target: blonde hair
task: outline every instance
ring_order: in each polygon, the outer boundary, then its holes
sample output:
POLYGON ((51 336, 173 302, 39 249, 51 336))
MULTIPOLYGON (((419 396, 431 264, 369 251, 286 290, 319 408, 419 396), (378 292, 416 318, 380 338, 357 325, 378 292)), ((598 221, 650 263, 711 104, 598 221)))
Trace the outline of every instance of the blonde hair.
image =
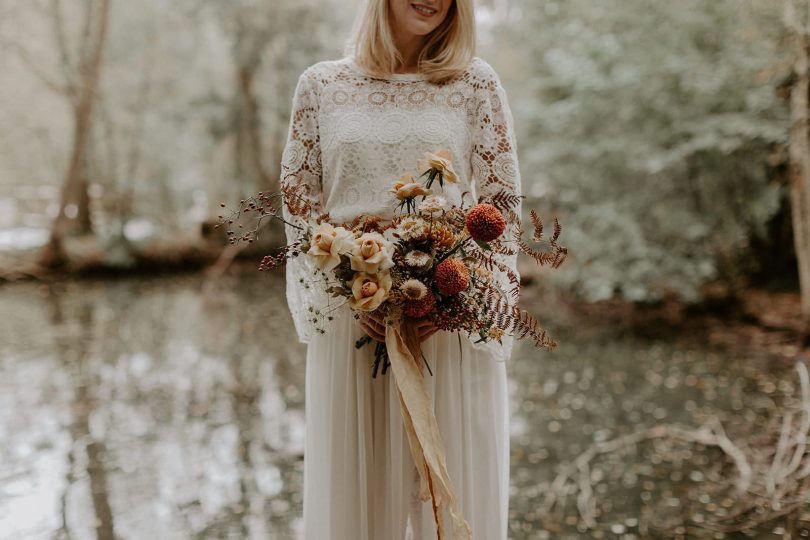
MULTIPOLYGON (((434 83, 441 83, 461 75, 468 66, 476 52, 474 7, 473 0, 452 0, 447 15, 440 25, 425 37, 425 43, 418 57, 418 71, 426 76, 427 80, 434 83)), ((394 41, 390 22, 391 18, 389 0, 366 0, 362 15, 356 20, 352 34, 345 47, 345 54, 354 55, 356 63, 372 76, 383 77, 394 74, 396 67, 403 64, 403 58, 394 41)))

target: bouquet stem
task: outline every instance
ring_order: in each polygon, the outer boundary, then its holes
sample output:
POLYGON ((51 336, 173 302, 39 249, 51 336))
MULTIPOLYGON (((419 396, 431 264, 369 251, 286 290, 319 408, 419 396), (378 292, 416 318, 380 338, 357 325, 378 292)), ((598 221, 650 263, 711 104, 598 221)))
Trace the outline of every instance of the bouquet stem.
POLYGON ((443 261, 451 256, 465 245, 471 238, 469 234, 465 234, 452 248, 436 260, 435 264, 437 265, 443 261))

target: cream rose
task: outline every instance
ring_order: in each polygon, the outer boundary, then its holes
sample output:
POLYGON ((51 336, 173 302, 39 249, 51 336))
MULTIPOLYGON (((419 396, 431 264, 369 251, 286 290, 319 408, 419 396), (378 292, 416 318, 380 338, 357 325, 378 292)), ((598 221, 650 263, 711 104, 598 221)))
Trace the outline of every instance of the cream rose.
POLYGON ((453 168, 452 161, 452 154, 449 149, 443 148, 434 153, 427 151, 424 155, 424 160, 420 160, 418 166, 420 170, 426 170, 432 168, 437 170, 442 173, 443 180, 452 183, 458 182, 458 177, 453 168))
POLYGON ((346 254, 350 253, 354 245, 355 238, 352 232, 342 227, 334 227, 327 223, 321 223, 313 232, 310 247, 307 253, 319 268, 324 271, 332 271, 340 262, 340 256, 346 254))
POLYGON ((347 300, 351 308, 361 311, 373 311, 379 307, 387 298, 392 285, 392 279, 390 273, 378 274, 370 274, 361 272, 356 275, 351 285, 352 297, 347 300))
POLYGON ((369 232, 364 234, 355 240, 350 256, 351 266, 353 270, 371 274, 386 270, 393 266, 394 245, 377 232, 369 232))

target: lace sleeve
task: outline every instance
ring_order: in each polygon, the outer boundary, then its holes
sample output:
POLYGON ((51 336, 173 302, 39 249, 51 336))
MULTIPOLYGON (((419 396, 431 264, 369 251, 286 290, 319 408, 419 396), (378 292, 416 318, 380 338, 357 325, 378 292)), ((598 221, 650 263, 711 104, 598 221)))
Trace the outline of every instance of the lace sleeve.
MULTIPOLYGON (((287 139, 282 155, 280 185, 285 197, 285 203, 282 208, 285 220, 291 223, 304 224, 310 216, 321 214, 322 175, 318 115, 318 104, 317 81, 310 67, 299 76, 292 102, 292 109, 287 139)), ((313 270, 304 255, 288 259, 286 267, 286 296, 299 340, 307 344, 316 326, 310 316, 318 302, 319 291, 310 285, 313 270)), ((285 225, 287 243, 295 242, 300 232, 293 226, 285 225)))
MULTIPOLYGON (((494 271, 499 286, 511 303, 517 303, 520 290, 520 277, 517 267, 517 251, 512 240, 521 225, 521 184, 513 119, 505 91, 496 72, 485 62, 481 86, 477 91, 478 96, 476 114, 477 122, 473 137, 473 148, 471 154, 471 164, 474 192, 478 202, 492 204, 500 210, 506 219, 507 226, 501 240, 492 243, 493 251, 491 256, 496 264, 494 271)), ((505 335, 501 345, 495 341, 476 344, 475 347, 489 349, 500 359, 507 359, 511 353, 514 338, 505 335)))

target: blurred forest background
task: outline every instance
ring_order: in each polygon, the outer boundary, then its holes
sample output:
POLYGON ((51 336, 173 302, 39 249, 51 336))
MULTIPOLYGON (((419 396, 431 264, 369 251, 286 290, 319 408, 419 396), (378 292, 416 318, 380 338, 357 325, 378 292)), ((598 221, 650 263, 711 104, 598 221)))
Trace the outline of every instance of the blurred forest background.
MULTIPOLYGON (((0 538, 295 538, 300 529, 303 414, 303 346, 278 337, 291 334, 280 273, 258 274, 258 261, 280 238, 280 230, 263 231, 259 244, 230 246, 217 224, 221 202, 235 208, 242 198, 276 188, 296 77, 315 61, 340 58, 360 0, 0 0, 0 538)), ((810 537, 810 379, 808 373, 810 298, 810 142, 808 129, 810 1, 797 0, 476 0, 479 54, 493 65, 506 88, 514 117, 526 207, 560 219, 569 258, 558 271, 525 271, 525 301, 562 345, 553 355, 520 346, 509 366, 513 416, 510 539, 810 537)))
MULTIPOLYGON (((591 301, 620 296, 631 301, 658 300, 672 294, 693 303, 703 298, 702 286, 716 280, 735 287, 745 278, 776 280, 796 287, 786 173, 792 52, 780 2, 741 0, 667 2, 491 0, 478 3, 480 53, 501 75, 515 115, 525 193, 543 213, 559 215, 573 260, 555 275, 561 285, 591 301)), ((169 5, 158 1, 2 0, 0 23, 3 84, 0 91, 0 250, 50 246, 39 260, 51 264, 71 262, 71 255, 112 266, 133 265, 139 254, 195 245, 219 212, 219 202, 236 205, 240 198, 276 186, 295 80, 305 67, 321 59, 339 58, 358 2, 180 0, 169 5)))

